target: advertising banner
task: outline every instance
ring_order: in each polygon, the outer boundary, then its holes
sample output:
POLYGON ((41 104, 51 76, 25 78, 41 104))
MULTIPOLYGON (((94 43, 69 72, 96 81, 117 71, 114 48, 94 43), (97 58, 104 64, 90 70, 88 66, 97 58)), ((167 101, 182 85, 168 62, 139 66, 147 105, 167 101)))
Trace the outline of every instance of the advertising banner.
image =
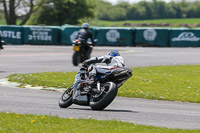
POLYGON ((172 29, 170 36, 170 46, 173 47, 199 47, 200 45, 200 29, 172 29))
POLYGON ((136 28, 136 43, 140 43, 153 45, 157 46, 168 47, 169 45, 169 39, 170 29, 166 29, 154 28, 136 28))
POLYGON ((27 44, 42 44, 55 45, 60 43, 60 34, 61 30, 60 27, 46 26, 25 26, 23 27, 24 29, 24 43, 27 44))
POLYGON ((2 38, 2 41, 3 39, 6 43, 7 44, 23 44, 23 31, 22 33, 23 28, 20 26, 0 26, 0 34, 2 38))
POLYGON ((109 27, 105 28, 97 28, 97 35, 98 43, 97 41, 96 45, 113 46, 134 46, 134 37, 135 29, 131 28, 116 28, 109 27))

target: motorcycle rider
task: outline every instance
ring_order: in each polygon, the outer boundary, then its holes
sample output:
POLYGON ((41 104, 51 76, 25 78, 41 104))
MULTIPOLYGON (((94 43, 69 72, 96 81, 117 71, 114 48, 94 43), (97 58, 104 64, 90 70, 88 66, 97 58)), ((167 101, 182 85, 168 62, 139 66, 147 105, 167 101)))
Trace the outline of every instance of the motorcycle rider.
POLYGON ((1 34, 0 36, 0 49, 3 49, 3 45, 1 41, 2 39, 1 38, 1 34))
POLYGON ((92 49, 87 43, 88 39, 91 39, 92 44, 94 44, 93 36, 91 31, 89 29, 89 24, 87 23, 83 23, 82 25, 82 29, 80 30, 79 31, 77 36, 76 39, 80 40, 81 43, 83 47, 86 52, 85 53, 85 60, 90 58, 90 55, 92 51, 92 49))
MULTIPOLYGON (((88 70, 89 72, 89 80, 90 78, 89 84, 93 85, 95 82, 97 72, 106 73, 107 70, 112 68, 115 67, 123 67, 125 66, 123 57, 119 55, 121 54, 116 50, 111 50, 111 51, 107 53, 109 54, 99 57, 93 57, 83 62, 82 66, 85 68, 87 68, 89 66, 88 70), (107 66, 98 65, 96 66, 90 66, 88 65, 95 64, 97 63, 106 63, 107 66)), ((102 80, 106 79, 106 76, 102 76, 104 77, 101 77, 101 81, 102 80)))
MULTIPOLYGON (((81 79, 83 80, 87 79, 87 83, 91 86, 93 86, 97 83, 95 81, 97 74, 97 72, 103 73, 107 74, 105 73, 110 69, 114 67, 123 67, 125 66, 123 57, 121 57, 119 52, 116 50, 111 50, 108 54, 103 56, 97 57, 93 57, 87 60, 86 60, 82 63, 82 67, 78 73, 75 78, 74 84, 81 79), (98 65, 92 65, 90 64, 95 64, 98 63, 104 63, 108 66, 98 65), (88 73, 86 77, 85 75, 85 71, 88 70, 88 73)), ((80 84, 79 89, 81 90, 81 94, 84 94, 88 92, 86 91, 90 91, 98 93, 100 92, 95 88, 92 88, 92 90, 84 90, 84 85, 80 84)), ((107 77, 106 76, 102 76, 101 78, 100 76, 100 81, 105 81, 107 77)), ((75 89, 74 92, 73 99, 77 99, 75 98, 79 95, 75 92, 77 91, 75 89)))

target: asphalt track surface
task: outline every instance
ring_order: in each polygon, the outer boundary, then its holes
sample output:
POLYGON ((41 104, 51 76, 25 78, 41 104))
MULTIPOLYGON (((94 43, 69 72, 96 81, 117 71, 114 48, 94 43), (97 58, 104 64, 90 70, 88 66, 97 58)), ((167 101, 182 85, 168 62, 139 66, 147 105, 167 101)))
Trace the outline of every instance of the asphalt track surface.
MULTIPOLYGON (((101 120, 116 120, 129 122, 133 121, 137 124, 151 125, 171 128, 192 129, 200 129, 200 104, 194 103, 172 102, 167 101, 151 100, 118 97, 103 111, 94 111, 89 108, 91 107, 83 106, 73 105, 66 109, 59 108, 58 103, 61 93, 41 90, 37 90, 13 87, 0 86, 0 112, 11 112, 29 114, 50 115, 68 118, 70 117, 77 118, 91 118, 101 120)), ((71 59, 73 51, 71 46, 30 46, 5 46, 4 50, 0 51, 0 78, 3 78, 11 74, 18 73, 27 73, 40 72, 59 71, 63 72, 76 71, 80 68, 78 67, 74 67, 71 62, 71 59)), ((112 49, 117 49, 125 59, 127 66, 134 67, 165 65, 200 64, 200 48, 152 48, 118 47, 95 47, 92 56, 100 56, 105 54, 112 49)))

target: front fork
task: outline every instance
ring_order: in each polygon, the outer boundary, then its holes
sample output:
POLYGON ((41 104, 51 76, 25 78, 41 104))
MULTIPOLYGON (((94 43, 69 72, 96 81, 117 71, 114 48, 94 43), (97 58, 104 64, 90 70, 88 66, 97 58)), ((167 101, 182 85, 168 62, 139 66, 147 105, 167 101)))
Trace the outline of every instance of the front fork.
POLYGON ((101 90, 100 87, 100 83, 98 81, 97 85, 97 89, 100 93, 101 90))

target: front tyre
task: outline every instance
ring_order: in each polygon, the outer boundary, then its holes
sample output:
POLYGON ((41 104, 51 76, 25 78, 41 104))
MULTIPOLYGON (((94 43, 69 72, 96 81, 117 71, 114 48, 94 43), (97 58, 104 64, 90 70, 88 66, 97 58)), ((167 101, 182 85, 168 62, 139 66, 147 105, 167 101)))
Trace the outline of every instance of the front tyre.
POLYGON ((72 86, 66 90, 62 95, 59 101, 59 104, 60 108, 66 108, 72 105, 73 101, 72 103, 72 98, 73 90, 72 86))
POLYGON ((118 88, 117 88, 115 83, 111 82, 108 82, 103 85, 104 87, 103 92, 99 97, 91 96, 90 99, 90 107, 94 110, 103 110, 105 108, 113 101, 117 94, 118 90, 118 88))
POLYGON ((80 62, 80 52, 78 51, 79 52, 75 51, 72 57, 72 62, 74 66, 78 66, 78 65, 80 62))

